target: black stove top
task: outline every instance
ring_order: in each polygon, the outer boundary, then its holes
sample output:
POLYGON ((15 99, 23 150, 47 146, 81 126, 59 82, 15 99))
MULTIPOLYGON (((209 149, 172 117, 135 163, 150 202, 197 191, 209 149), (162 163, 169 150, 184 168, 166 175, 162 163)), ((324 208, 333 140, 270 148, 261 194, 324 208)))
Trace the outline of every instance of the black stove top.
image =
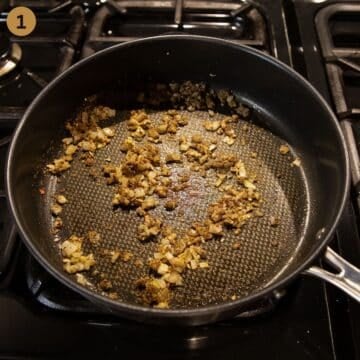
MULTIPOLYGON (((235 42, 255 47, 280 59, 308 78, 333 107, 342 125, 351 153, 353 186, 351 196, 341 223, 338 228, 333 246, 355 265, 360 266, 360 242, 358 231, 360 181, 358 145, 360 137, 359 116, 360 74, 359 69, 360 3, 338 1, 278 0, 259 0, 255 2, 186 0, 182 1, 117 1, 113 0, 85 1, 10 0, 0 3, 0 168, 3 173, 7 148, 14 128, 26 108, 39 91, 58 74, 80 59, 114 44, 142 37, 167 33, 182 32, 227 38, 235 42), (12 37, 6 30, 5 20, 9 9, 21 5, 28 6, 36 13, 38 24, 36 30, 26 38, 12 37), (1 65, 8 52, 20 50, 19 61, 11 72, 1 76, 1 65)), ((53 358, 74 356, 138 358, 181 359, 189 358, 260 359, 326 359, 349 360, 360 359, 360 306, 332 287, 310 278, 300 278, 282 293, 274 293, 272 298, 259 302, 234 319, 213 325, 193 328, 166 328, 143 325, 110 316, 60 284, 38 265, 21 243, 7 210, 3 177, 0 176, 0 358, 53 358)))

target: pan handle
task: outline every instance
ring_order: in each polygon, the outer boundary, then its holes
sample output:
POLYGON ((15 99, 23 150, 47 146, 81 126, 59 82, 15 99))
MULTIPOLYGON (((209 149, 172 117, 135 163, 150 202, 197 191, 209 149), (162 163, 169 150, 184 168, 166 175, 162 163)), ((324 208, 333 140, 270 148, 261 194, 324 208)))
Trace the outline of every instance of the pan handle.
POLYGON ((325 270, 317 266, 313 266, 308 269, 304 271, 304 274, 311 275, 315 277, 320 278, 334 285, 346 293, 351 297, 359 302, 360 302, 360 270, 348 262, 330 248, 328 246, 324 255, 324 260, 330 265, 340 271, 337 273, 333 273, 325 270))

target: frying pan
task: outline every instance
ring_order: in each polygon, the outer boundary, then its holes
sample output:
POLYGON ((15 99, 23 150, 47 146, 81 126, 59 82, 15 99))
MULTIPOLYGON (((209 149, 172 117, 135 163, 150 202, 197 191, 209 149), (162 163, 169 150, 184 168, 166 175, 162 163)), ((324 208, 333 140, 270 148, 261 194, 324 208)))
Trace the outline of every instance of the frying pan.
MULTIPOLYGON (((158 323, 195 325, 214 322, 237 314, 247 305, 284 287, 301 273, 310 274, 333 283, 354 298, 360 300, 359 271, 326 246, 331 239, 344 207, 349 188, 349 168, 347 151, 337 120, 326 103, 311 85, 291 69, 273 58, 253 49, 215 38, 185 35, 165 35, 121 44, 102 51, 74 65, 49 84, 28 108, 17 128, 8 154, 6 180, 9 204, 21 236, 35 258, 54 276, 66 285, 111 313, 139 321, 158 323), (103 152, 99 151, 97 167, 110 155, 115 162, 119 160, 119 143, 126 134, 123 126, 124 112, 131 102, 131 90, 150 81, 166 83, 184 81, 203 82, 216 89, 229 89, 242 101, 254 109, 254 122, 245 136, 248 145, 241 147, 235 144, 231 151, 238 153, 260 177, 259 186, 264 193, 266 213, 281 216, 280 226, 270 230, 264 219, 251 222, 238 236, 227 235, 223 243, 212 242, 208 247, 210 269, 206 271, 189 271, 186 275, 186 285, 178 290, 173 308, 157 309, 140 304, 133 292, 134 280, 142 273, 130 264, 120 264, 115 268, 99 255, 99 266, 114 283, 120 296, 120 300, 114 300, 78 284, 74 279, 63 271, 58 249, 50 232, 49 208, 55 192, 64 191, 71 200, 64 214, 67 234, 85 232, 91 227, 104 232, 105 247, 129 249, 146 260, 153 251, 153 244, 142 246, 134 236, 138 220, 129 212, 112 210, 109 201, 114 190, 105 186, 96 186, 89 179, 80 163, 75 161, 71 169, 58 180, 42 170, 59 152, 65 121, 73 116, 77 108, 85 97, 106 89, 112 89, 107 101, 119 109, 119 117, 114 120, 118 135, 103 152), (301 168, 291 167, 288 158, 278 155, 278 146, 284 142, 290 143, 292 155, 301 158, 301 168), (341 273, 335 274, 311 265, 320 255, 341 273), (234 252, 231 246, 236 240, 241 243, 239 251, 234 252), (46 186, 46 197, 39 196, 39 186, 46 186), (250 154, 257 151, 257 159, 252 160, 250 154), (282 175, 280 179, 275 175, 280 171, 282 175)), ((206 203, 211 200, 212 192, 199 184, 201 197, 192 200, 184 195, 181 213, 170 215, 158 214, 181 227, 203 215, 206 203)), ((189 115, 195 131, 200 131, 199 122, 205 115, 196 111, 189 115)), ((155 118, 161 115, 161 110, 151 112, 155 118)))

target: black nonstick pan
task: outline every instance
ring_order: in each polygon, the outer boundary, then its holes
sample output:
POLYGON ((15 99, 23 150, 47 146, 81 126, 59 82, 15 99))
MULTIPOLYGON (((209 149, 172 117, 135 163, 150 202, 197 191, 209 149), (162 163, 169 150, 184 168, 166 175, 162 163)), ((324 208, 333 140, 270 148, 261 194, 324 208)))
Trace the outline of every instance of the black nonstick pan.
MULTIPOLYGON (((341 215, 349 188, 349 166, 345 143, 337 120, 326 103, 312 86, 287 66, 268 56, 255 50, 218 39, 186 35, 168 35, 121 44, 100 52, 80 62, 66 71, 48 85, 29 107, 16 130, 8 155, 6 181, 10 207, 23 240, 37 260, 53 275, 63 283, 113 314, 145 322, 195 325, 214 322, 237 314, 247 305, 280 289, 304 272, 331 282, 360 301, 359 272, 327 247, 341 215), (110 94, 105 100, 118 108, 117 117, 112 120, 117 134, 109 146, 98 155, 96 166, 100 166, 109 158, 118 159, 119 145, 126 135, 122 122, 135 90, 151 82, 166 83, 187 81, 206 83, 210 88, 231 90, 236 97, 251 108, 253 123, 248 125, 246 146, 235 145, 230 149, 248 162, 251 170, 257 172, 260 178, 259 185, 266 199, 264 212, 282 218, 278 227, 269 230, 265 218, 247 224, 239 235, 226 235, 222 243, 209 243, 208 248, 210 268, 206 271, 194 271, 186 274, 186 285, 180 289, 172 307, 168 309, 158 309, 141 304, 133 293, 134 280, 142 271, 128 263, 113 267, 98 253, 100 270, 114 283, 120 299, 114 300, 77 283, 74 278, 63 271, 58 248, 49 227, 49 207, 55 193, 62 191, 72 200, 66 208, 64 216, 67 234, 86 232, 90 227, 102 230, 107 248, 122 247, 142 256, 145 261, 151 252, 151 245, 143 247, 134 235, 139 219, 129 212, 113 211, 107 200, 111 194, 111 188, 100 186, 89 177, 80 161, 75 160, 71 169, 59 179, 43 170, 59 151, 64 133, 64 123, 72 116, 85 97, 100 92, 110 94), (292 155, 301 159, 301 167, 291 167, 287 158, 278 156, 278 148, 284 142, 290 144, 292 155), (321 256, 337 269, 341 270, 340 274, 333 274, 311 265, 321 256), (233 242, 240 242, 240 251, 233 252, 233 242), (39 186, 45 186, 46 196, 39 196, 39 186)), ((195 199, 183 195, 182 213, 158 214, 179 227, 202 216, 205 207, 212 199, 213 192, 200 184, 195 199)), ((202 111, 193 111, 189 115, 193 127, 188 132, 201 131, 198 121, 207 115, 202 111)), ((162 109, 152 109, 152 117, 161 116, 162 109)))

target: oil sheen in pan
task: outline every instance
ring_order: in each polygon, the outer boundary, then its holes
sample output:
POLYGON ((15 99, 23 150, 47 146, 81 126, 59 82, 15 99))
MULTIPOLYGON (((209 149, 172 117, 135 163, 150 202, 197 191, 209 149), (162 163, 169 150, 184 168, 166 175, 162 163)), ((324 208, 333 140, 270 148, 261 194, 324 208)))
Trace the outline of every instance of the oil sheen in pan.
MULTIPOLYGON (((239 236, 228 230, 222 240, 213 240, 203 245, 207 251, 208 269, 188 270, 184 276, 184 286, 176 289, 171 303, 173 308, 187 308, 219 303, 230 300, 233 296, 240 297, 261 289, 272 281, 290 265, 291 258, 300 244, 303 237, 303 230, 308 214, 308 199, 305 180, 301 168, 290 165, 296 154, 290 153, 281 156, 279 148, 284 142, 278 137, 260 127, 246 121, 239 121, 236 126, 237 138, 232 147, 221 141, 223 137, 204 130, 202 122, 209 117, 207 112, 195 111, 187 114, 190 124, 180 129, 175 137, 164 136, 160 145, 162 156, 169 152, 178 152, 178 138, 182 135, 189 137, 194 134, 202 134, 204 139, 218 139, 217 152, 236 155, 240 159, 244 161, 247 171, 257 175, 257 186, 264 200, 262 207, 265 216, 251 219, 243 228, 239 236), (270 226, 270 216, 278 217, 281 221, 277 227, 270 226), (239 250, 232 247, 235 242, 240 244, 239 250)), ((60 176, 60 182, 55 176, 44 175, 48 199, 59 193, 63 193, 70 202, 64 206, 62 216, 64 227, 61 236, 62 240, 73 234, 80 236, 86 235, 89 230, 94 230, 101 234, 102 241, 97 248, 86 242, 85 253, 92 252, 97 260, 96 269, 110 280, 121 301, 135 303, 139 303, 135 290, 134 281, 148 273, 147 260, 154 252, 157 243, 151 242, 144 244, 137 239, 137 227, 141 220, 132 210, 113 209, 111 202, 116 187, 106 185, 101 168, 110 159, 111 163, 118 164, 124 155, 119 150, 119 146, 128 135, 124 121, 129 117, 129 112, 119 111, 114 122, 116 133, 110 144, 96 153, 96 161, 91 171, 96 173, 96 177, 89 176, 89 169, 76 157, 70 169, 60 176), (114 265, 110 261, 110 257, 103 255, 103 249, 114 250, 127 250, 135 254, 130 262, 117 261, 114 265), (136 259, 141 259, 145 264, 141 269, 133 264, 136 259)), ((216 176, 210 172, 206 178, 192 172, 189 188, 176 194, 179 206, 172 212, 166 211, 162 205, 164 200, 160 198, 160 206, 151 212, 162 219, 165 223, 173 226, 179 234, 189 228, 194 221, 200 221, 205 218, 208 205, 221 195, 213 185, 216 176)), ((49 241, 55 241, 51 231, 51 219, 48 206, 43 214, 49 225, 49 241)), ((182 164, 172 164, 173 179, 185 171, 182 164)), ((148 110, 152 119, 159 121, 164 112, 148 110)), ((53 251, 58 253, 59 265, 61 260, 57 246, 54 242, 53 251)), ((87 278, 95 283, 98 281, 88 272, 87 278)), ((216 113, 214 120, 223 116, 216 113)))

